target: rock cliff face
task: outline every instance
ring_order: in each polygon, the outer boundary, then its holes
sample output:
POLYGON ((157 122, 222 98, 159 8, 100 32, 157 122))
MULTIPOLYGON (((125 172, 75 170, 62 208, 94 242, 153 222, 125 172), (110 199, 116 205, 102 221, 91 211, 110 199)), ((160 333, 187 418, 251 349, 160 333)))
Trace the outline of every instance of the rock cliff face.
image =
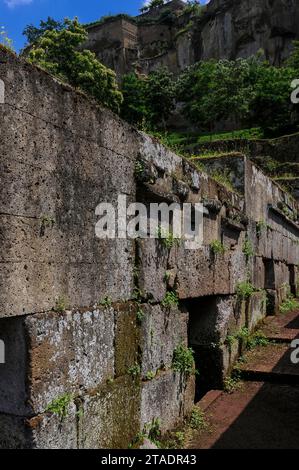
POLYGON ((147 73, 161 66, 166 66, 175 74, 179 74, 184 68, 202 59, 221 58, 233 59, 250 56, 263 49, 265 57, 273 64, 281 65, 288 56, 294 39, 299 38, 299 4, 297 0, 212 0, 201 15, 195 15, 177 6, 173 2, 169 2, 169 11, 152 18, 137 17, 115 18, 103 23, 95 23, 88 28, 89 38, 86 47, 96 52, 99 59, 106 65, 114 69, 119 77, 137 67, 142 73, 147 73))
POLYGON ((202 21, 197 25, 198 31, 198 40, 195 40, 196 59, 207 59, 213 57, 234 59, 240 57, 248 57, 263 48, 266 57, 272 63, 279 65, 288 57, 294 39, 298 38, 299 32, 298 24, 299 20, 299 5, 297 0, 212 0, 202 21))

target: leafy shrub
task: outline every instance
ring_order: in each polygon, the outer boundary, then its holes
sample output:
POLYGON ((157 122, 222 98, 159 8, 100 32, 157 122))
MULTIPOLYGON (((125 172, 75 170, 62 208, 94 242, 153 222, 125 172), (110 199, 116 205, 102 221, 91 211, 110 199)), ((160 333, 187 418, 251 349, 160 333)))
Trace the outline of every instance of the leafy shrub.
POLYGON ((251 297, 256 290, 254 286, 249 282, 248 281, 244 281, 237 284, 236 291, 238 298, 242 300, 245 300, 251 297))
POLYGON ((247 258, 254 256, 254 251, 253 246, 250 240, 246 239, 243 245, 243 250, 242 250, 244 254, 247 258))
POLYGON ((170 292, 167 292, 162 302, 161 303, 162 306, 165 307, 177 306, 179 305, 179 301, 177 293, 173 291, 168 291, 170 292))
POLYGON ((289 297, 283 302, 282 303, 279 308, 280 312, 280 313, 285 314, 291 311, 299 308, 299 304, 297 300, 291 295, 289 295, 289 297))
POLYGON ((122 94, 118 89, 115 73, 106 67, 98 61, 95 54, 88 50, 80 49, 87 38, 87 32, 79 23, 76 17, 74 20, 66 19, 64 23, 64 27, 60 30, 46 30, 44 34, 37 39, 29 53, 28 60, 33 63, 38 65, 46 71, 62 80, 67 82, 72 86, 80 89, 100 103, 118 113, 122 102, 122 94))
POLYGON ((66 394, 54 400, 47 406, 46 411, 57 415, 60 419, 64 419, 67 415, 68 408, 73 398, 74 397, 70 394, 66 394))
POLYGON ((194 353, 192 349, 188 348, 183 345, 179 345, 174 351, 173 355, 172 366, 172 367, 175 372, 179 372, 184 374, 188 376, 195 372, 195 368, 194 353))
POLYGON ((192 411, 190 419, 190 425, 191 429, 196 430, 201 430, 206 429, 208 425, 206 420, 204 412, 199 408, 194 408, 192 411))
POLYGON ((215 254, 219 254, 223 255, 224 254, 226 250, 224 246, 220 241, 216 240, 215 240, 211 242, 210 247, 213 253, 215 254))

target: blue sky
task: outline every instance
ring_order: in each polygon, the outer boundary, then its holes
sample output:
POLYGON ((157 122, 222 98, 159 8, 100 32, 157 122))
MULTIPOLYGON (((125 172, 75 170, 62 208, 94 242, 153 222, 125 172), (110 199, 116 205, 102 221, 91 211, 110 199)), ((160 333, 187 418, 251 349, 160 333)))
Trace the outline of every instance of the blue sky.
MULTIPOLYGON (((138 14, 138 10, 146 2, 143 0, 0 0, 0 26, 4 26, 8 36, 13 40, 15 49, 18 50, 24 46, 25 39, 22 35, 22 31, 26 25, 32 23, 37 26, 40 20, 51 16, 56 19, 62 19, 67 16, 71 18, 78 16, 81 22, 87 22, 94 21, 104 15, 119 13, 124 12, 134 15, 138 14)), ((204 0, 200 3, 206 3, 204 0)))

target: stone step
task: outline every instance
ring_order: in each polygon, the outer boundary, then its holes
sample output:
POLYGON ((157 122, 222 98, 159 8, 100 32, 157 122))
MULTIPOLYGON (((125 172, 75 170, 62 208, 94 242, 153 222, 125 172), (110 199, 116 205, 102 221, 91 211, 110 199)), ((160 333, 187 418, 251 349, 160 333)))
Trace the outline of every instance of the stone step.
POLYGON ((221 390, 210 390, 210 391, 206 393, 200 401, 196 403, 196 407, 197 405, 201 410, 205 412, 223 393, 223 391, 221 390))
POLYGON ((282 344, 271 344, 265 347, 260 346, 245 354, 245 362, 238 365, 241 379, 248 381, 260 381, 272 383, 288 384, 293 385, 299 384, 299 364, 292 363, 291 359, 291 355, 294 350, 290 346, 290 344, 282 344))
POLYGON ((263 325, 262 330, 266 336, 269 340, 273 340, 277 342, 281 342, 290 343, 294 339, 299 338, 299 311, 297 310, 287 313, 289 314, 279 314, 275 316, 271 316, 266 318, 263 325))
POLYGON ((222 393, 208 408, 205 413, 208 424, 208 428, 194 433, 188 444, 188 449, 298 449, 299 445, 299 387, 258 382, 246 382, 231 394, 222 393))

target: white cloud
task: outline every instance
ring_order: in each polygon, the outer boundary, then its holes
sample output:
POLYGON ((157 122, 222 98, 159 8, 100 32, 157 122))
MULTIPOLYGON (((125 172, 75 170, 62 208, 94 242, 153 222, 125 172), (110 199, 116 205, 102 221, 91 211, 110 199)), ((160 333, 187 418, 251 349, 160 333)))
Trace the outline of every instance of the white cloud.
POLYGON ((10 8, 12 9, 16 7, 17 6, 23 5, 27 5, 31 4, 33 0, 5 0, 6 5, 10 8))

